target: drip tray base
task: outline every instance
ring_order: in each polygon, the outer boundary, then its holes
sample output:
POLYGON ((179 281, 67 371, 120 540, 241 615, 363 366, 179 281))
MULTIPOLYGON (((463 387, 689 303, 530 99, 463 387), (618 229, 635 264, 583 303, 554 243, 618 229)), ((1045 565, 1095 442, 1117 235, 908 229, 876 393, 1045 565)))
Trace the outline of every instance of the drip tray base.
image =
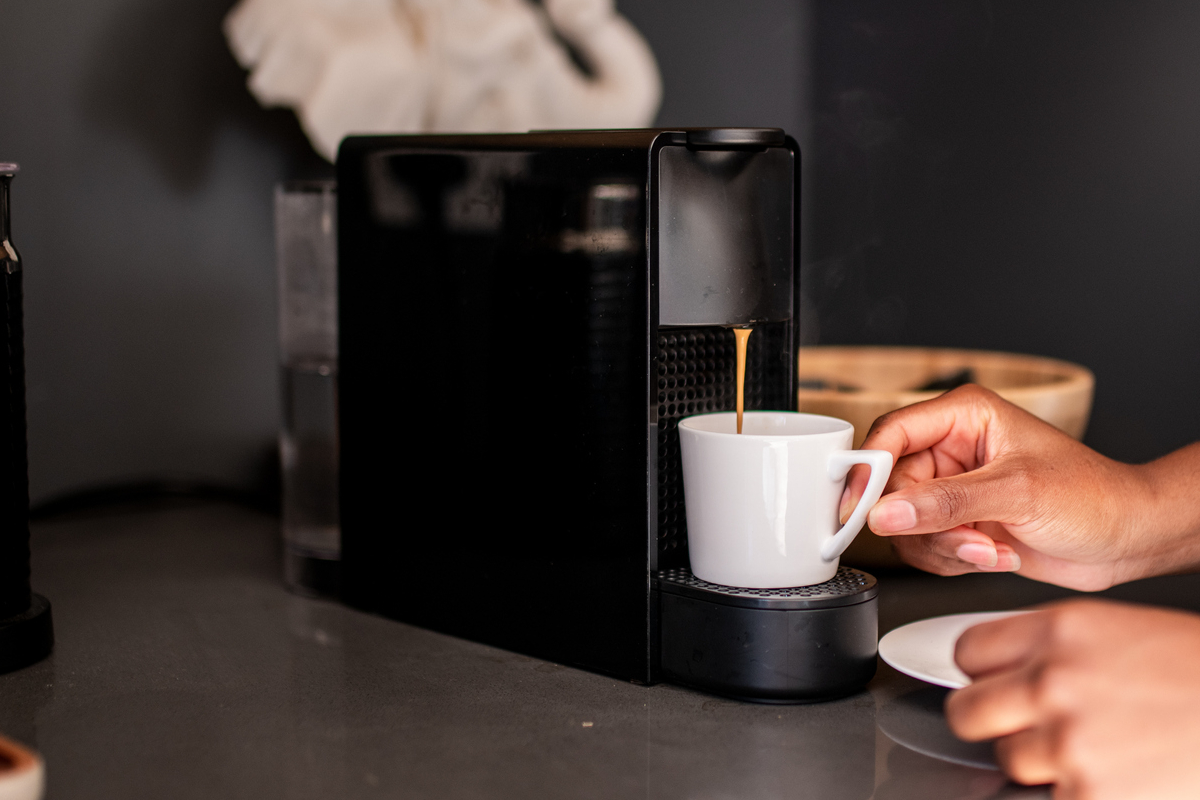
POLYGON ((739 699, 765 703, 808 703, 834 699, 858 692, 875 675, 878 634, 877 582, 872 575, 842 566, 833 579, 819 585, 784 589, 748 589, 710 584, 681 569, 662 571, 656 577, 661 619, 661 667, 665 679, 702 690, 739 699))

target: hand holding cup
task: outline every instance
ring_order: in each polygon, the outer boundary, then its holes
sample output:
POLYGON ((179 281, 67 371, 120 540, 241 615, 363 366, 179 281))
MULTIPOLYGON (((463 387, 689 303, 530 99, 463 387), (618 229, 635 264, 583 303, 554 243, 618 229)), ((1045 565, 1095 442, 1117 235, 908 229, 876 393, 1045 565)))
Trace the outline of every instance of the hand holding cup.
MULTIPOLYGON (((889 451, 897 460, 883 498, 869 511, 868 524, 877 535, 890 536, 900 556, 912 565, 944 576, 980 571, 1014 571, 1031 578, 1080 590, 1100 590, 1115 584, 1200 564, 1200 505, 1193 501, 1200 479, 1200 448, 1194 446, 1147 465, 1126 465, 1103 456, 984 388, 970 385, 880 417, 872 427, 862 447, 889 451)), ((868 479, 865 473, 852 471, 840 510, 843 518, 858 506, 868 479)))

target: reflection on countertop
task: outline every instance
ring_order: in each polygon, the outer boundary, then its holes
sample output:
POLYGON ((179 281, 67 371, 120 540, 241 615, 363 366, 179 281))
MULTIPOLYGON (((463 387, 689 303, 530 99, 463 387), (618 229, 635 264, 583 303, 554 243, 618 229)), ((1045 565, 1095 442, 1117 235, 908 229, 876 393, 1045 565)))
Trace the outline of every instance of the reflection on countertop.
MULTIPOLYGON (((970 800, 1048 797, 1046 789, 1016 787, 979 761, 981 750, 942 752, 948 732, 938 732, 940 695, 882 665, 868 691, 835 702, 797 706, 754 705, 667 685, 643 687, 473 643, 285 592, 279 574, 278 520, 229 507, 209 505, 102 514, 37 524, 33 536, 35 588, 53 601, 58 644, 49 660, 0 678, 0 731, 41 750, 47 761, 49 797, 196 798, 521 797, 637 797, 706 800, 796 797, 829 800, 970 800)), ((947 579, 904 574, 881 576, 881 630, 934 614, 1015 607, 1066 593, 1008 575, 947 579)), ((1123 596, 1197 602, 1196 578, 1171 578, 1125 588, 1123 596)))
POLYGON ((890 739, 908 749, 929 757, 959 765, 978 769, 998 771, 991 742, 969 743, 956 738, 947 725, 942 708, 949 690, 935 686, 922 686, 889 699, 880 707, 877 717, 878 728, 890 739))
MULTIPOLYGON (((1046 787, 1023 787, 1012 784, 998 771, 991 743, 967 743, 956 738, 948 728, 942 709, 948 689, 918 683, 916 687, 889 697, 890 692, 877 691, 877 698, 881 703, 877 713, 878 749, 877 786, 873 800, 915 800, 919 798, 953 797, 957 800, 1027 800, 1050 797, 1046 787)), ((900 684, 903 679, 894 675, 896 681, 888 683, 889 687, 900 684)))

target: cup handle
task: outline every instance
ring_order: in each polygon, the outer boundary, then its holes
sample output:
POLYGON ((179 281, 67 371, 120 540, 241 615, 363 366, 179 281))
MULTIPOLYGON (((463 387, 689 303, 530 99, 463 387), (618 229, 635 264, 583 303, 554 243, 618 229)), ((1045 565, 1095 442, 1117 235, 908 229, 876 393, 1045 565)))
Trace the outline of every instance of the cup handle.
POLYGON ((864 524, 868 513, 881 497, 893 466, 892 453, 882 450, 837 451, 829 458, 829 478, 834 481, 844 481, 851 467, 858 464, 867 464, 871 469, 868 484, 858 505, 843 527, 821 547, 820 555, 825 562, 830 562, 840 557, 848 547, 864 524))

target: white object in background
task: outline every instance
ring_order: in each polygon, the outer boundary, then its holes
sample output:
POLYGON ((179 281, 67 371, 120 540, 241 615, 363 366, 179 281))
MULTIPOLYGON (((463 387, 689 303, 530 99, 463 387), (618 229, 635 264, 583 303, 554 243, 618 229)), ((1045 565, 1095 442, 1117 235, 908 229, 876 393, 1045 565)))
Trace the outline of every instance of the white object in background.
POLYGON ((689 417, 679 423, 690 563, 693 574, 705 581, 728 586, 755 588, 799 587, 823 582, 835 576, 840 555, 862 527, 869 509, 879 500, 893 465, 890 452, 877 450, 851 450, 853 428, 850 423, 831 417, 791 412, 745 412, 742 435, 737 433, 735 411, 689 417), (861 502, 844 526, 838 526, 839 505, 848 470, 855 464, 870 464, 871 477, 861 502))
POLYGON ((661 81, 652 52, 632 24, 616 13, 612 0, 544 0, 544 11, 527 0, 241 0, 226 16, 223 29, 238 63, 252 72, 247 85, 262 105, 293 107, 315 149, 332 162, 340 141, 348 133, 465 132, 521 132, 533 129, 644 127, 654 119, 661 97, 661 81), (589 78, 573 64, 556 35, 570 42, 594 73, 589 78))
POLYGON ((44 763, 37 754, 15 742, 0 735, 0 776, 0 800, 40 800, 44 792, 44 763))
POLYGON ((971 680, 957 665, 954 659, 956 641, 967 629, 979 624, 1029 612, 1025 611, 1002 611, 957 614, 925 619, 902 626, 886 634, 879 642, 879 655, 888 664, 897 670, 916 679, 951 689, 960 689, 970 684, 971 680))

